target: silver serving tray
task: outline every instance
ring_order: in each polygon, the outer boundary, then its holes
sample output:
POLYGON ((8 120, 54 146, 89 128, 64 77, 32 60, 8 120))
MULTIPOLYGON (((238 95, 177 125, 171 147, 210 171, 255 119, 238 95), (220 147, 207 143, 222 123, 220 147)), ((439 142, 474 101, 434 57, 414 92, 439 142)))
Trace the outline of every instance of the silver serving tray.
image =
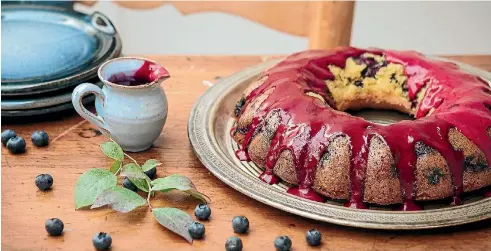
MULTIPOLYGON (((206 91, 197 101, 192 109, 188 123, 188 135, 194 151, 206 168, 226 184, 244 194, 256 200, 279 209, 298 215, 316 220, 343 225, 365 228, 384 229, 420 229, 435 228, 463 224, 491 218, 491 198, 487 198, 474 194, 469 194, 463 198, 463 205, 457 206, 451 206, 442 203, 425 206, 424 210, 411 212, 391 211, 381 208, 372 208, 368 210, 353 209, 344 207, 339 203, 332 202, 324 203, 314 202, 285 193, 289 185, 282 183, 275 185, 268 185, 257 179, 261 171, 253 162, 242 162, 236 158, 234 152, 238 147, 231 137, 229 133, 234 123, 232 116, 235 104, 244 90, 261 72, 279 62, 281 60, 273 60, 253 67, 247 68, 224 79, 206 91)), ((373 122, 384 123, 408 118, 407 116, 392 112, 373 111, 357 114, 373 122)), ((457 62, 434 57, 429 58, 444 60, 456 63, 464 70, 477 75, 491 82, 491 73, 457 62)))

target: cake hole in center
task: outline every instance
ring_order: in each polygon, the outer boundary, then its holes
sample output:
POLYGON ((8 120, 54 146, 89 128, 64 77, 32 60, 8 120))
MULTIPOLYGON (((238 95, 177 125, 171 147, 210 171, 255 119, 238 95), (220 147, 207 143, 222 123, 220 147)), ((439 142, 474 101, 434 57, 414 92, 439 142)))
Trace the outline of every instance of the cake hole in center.
POLYGON ((413 116, 397 111, 393 110, 389 110, 375 109, 366 108, 366 109, 357 110, 357 111, 350 110, 346 111, 348 113, 354 116, 361 117, 371 122, 382 125, 388 125, 396 123, 403 120, 414 120, 413 116))

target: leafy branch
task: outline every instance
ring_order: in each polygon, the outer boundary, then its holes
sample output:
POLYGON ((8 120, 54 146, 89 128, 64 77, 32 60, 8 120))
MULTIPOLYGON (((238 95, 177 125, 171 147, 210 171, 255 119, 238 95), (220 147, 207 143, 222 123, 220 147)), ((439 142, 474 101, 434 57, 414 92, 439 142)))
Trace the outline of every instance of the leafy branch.
POLYGON ((192 239, 188 232, 187 228, 193 221, 191 217, 185 212, 176 208, 153 208, 151 204, 151 199, 156 192, 166 193, 171 191, 176 190, 186 193, 205 203, 210 199, 205 195, 198 191, 195 186, 189 178, 177 174, 173 174, 166 177, 154 179, 153 181, 144 173, 162 164, 157 160, 149 159, 141 167, 136 160, 124 152, 120 146, 112 140, 101 144, 101 150, 108 157, 114 160, 108 170, 100 168, 89 169, 81 175, 76 183, 75 188, 74 197, 75 209, 88 208, 93 209, 107 206, 119 212, 125 213, 130 212, 139 207, 147 205, 149 209, 160 224, 191 242, 192 239), (118 175, 122 177, 127 177, 142 193, 147 193, 146 199, 137 193, 117 185, 118 175), (131 162, 123 165, 125 158, 131 160, 131 162))

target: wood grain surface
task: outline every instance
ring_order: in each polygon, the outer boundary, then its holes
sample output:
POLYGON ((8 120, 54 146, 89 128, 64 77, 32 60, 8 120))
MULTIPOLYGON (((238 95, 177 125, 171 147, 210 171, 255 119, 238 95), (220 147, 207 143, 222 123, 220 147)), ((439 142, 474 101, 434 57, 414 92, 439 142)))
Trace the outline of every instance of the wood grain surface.
MULTIPOLYGON (((290 214, 262 204, 230 188, 209 173, 194 155, 187 137, 187 121, 193 102, 219 77, 226 76, 245 67, 255 65, 267 58, 258 56, 239 57, 155 56, 146 56, 163 64, 170 72, 172 78, 162 83, 169 100, 169 112, 167 122, 161 136, 148 151, 130 155, 143 163, 146 159, 153 158, 162 161, 163 165, 158 167, 158 177, 176 173, 190 177, 199 190, 211 197, 212 216, 210 221, 204 223, 206 230, 205 238, 190 245, 183 239, 159 225, 146 207, 127 214, 118 213, 107 208, 92 210, 74 210, 73 189, 77 178, 89 168, 109 167, 111 161, 102 154, 98 145, 107 140, 94 131, 94 127, 76 114, 44 117, 40 120, 2 121, 2 130, 13 129, 27 140, 27 153, 20 155, 12 155, 2 146, 1 196, 2 208, 2 250, 94 250, 91 240, 93 235, 100 231, 109 232, 113 239, 113 250, 224 250, 225 239, 234 234, 231 225, 232 218, 237 215, 246 215, 249 219, 251 227, 249 234, 241 235, 245 250, 274 250, 273 241, 278 235, 288 235, 293 241, 293 250, 354 250, 358 251, 379 250, 409 251, 458 250, 472 251, 491 250, 491 220, 458 227, 420 231, 386 231, 357 229, 318 222, 290 214), (59 237, 49 237, 44 228, 45 221, 52 217, 60 218, 65 224, 64 234, 59 237), (37 129, 48 131, 51 141, 47 148, 36 148, 30 141, 30 134, 37 129), (323 234, 323 246, 315 248, 307 246, 304 233, 310 228, 318 228, 323 234), (39 191, 34 184, 35 177, 42 173, 50 173, 54 179, 53 189, 46 192, 39 191)), ((153 200, 153 207, 178 207, 191 214, 198 201, 176 192, 164 195, 159 194, 153 200)), ((491 71, 491 56, 461 56, 453 58, 491 71)))

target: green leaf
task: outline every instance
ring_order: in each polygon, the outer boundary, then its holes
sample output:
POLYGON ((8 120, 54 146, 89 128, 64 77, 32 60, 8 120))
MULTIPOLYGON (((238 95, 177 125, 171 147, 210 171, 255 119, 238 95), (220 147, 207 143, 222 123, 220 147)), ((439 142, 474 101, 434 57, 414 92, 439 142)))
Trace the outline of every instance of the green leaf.
POLYGON ((184 192, 204 202, 208 202, 206 201, 207 196, 199 192, 189 178, 176 174, 171 175, 164 178, 160 178, 156 179, 151 182, 152 187, 151 190, 153 191, 168 192, 174 190, 179 190, 184 192))
POLYGON ((91 207, 91 209, 98 208, 107 205, 113 209, 120 212, 124 213, 129 212, 133 210, 138 207, 142 206, 146 204, 146 200, 136 193, 128 189, 121 187, 115 186, 117 187, 112 187, 105 190, 98 196, 94 203, 91 207))
POLYGON ((164 178, 160 178, 156 179, 151 182, 152 188, 152 190, 157 191, 165 192, 170 191, 175 189, 183 191, 186 190, 191 189, 195 189, 194 185, 189 178, 177 174, 173 174, 164 178))
POLYGON ((124 153, 122 149, 117 143, 110 141, 111 142, 106 142, 101 144, 101 148, 104 154, 110 158, 116 160, 123 161, 124 157, 124 153))
POLYGON ((77 181, 75 185, 74 198, 75 208, 77 209, 88 206, 92 205, 100 193, 108 188, 117 186, 117 178, 114 174, 107 170, 97 168, 99 169, 91 169, 82 174, 77 181))
POLYGON ((148 182, 152 181, 148 177, 143 171, 141 167, 134 163, 130 163, 125 165, 124 165, 120 174, 121 176, 125 176, 129 178, 140 179, 144 179, 150 181, 148 182))
POLYGON ((152 212, 157 221, 163 226, 186 239, 190 243, 192 243, 192 238, 189 233, 188 230, 189 225, 193 223, 194 221, 190 215, 183 211, 176 208, 154 208, 152 212))
POLYGON ((162 165, 163 164, 158 161, 159 160, 152 159, 147 160, 144 164, 143 163, 142 170, 145 172, 155 167, 162 165))
POLYGON ((209 197, 204 194, 203 194, 195 189, 191 189, 183 192, 187 193, 193 197, 194 197, 203 202, 204 203, 208 203, 209 197))
POLYGON ((145 179, 141 179, 129 178, 130 180, 136 187, 145 192, 149 192, 149 189, 147 181, 145 179))
POLYGON ((116 174, 119 169, 120 168, 122 163, 120 162, 122 161, 116 160, 115 160, 110 167, 110 172, 114 174, 116 174))

